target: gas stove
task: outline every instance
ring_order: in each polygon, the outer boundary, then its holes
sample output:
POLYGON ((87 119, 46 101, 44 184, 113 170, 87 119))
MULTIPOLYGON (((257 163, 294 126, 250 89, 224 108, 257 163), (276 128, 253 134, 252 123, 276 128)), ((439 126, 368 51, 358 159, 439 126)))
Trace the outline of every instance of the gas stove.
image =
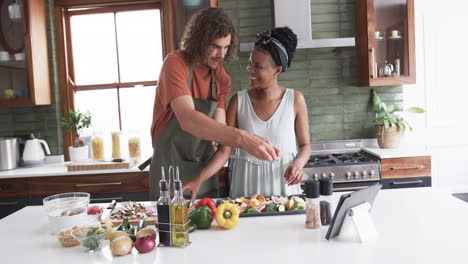
POLYGON ((362 150, 362 142, 359 140, 347 140, 345 141, 335 141, 315 143, 311 144, 312 150, 312 154, 308 162, 304 167, 304 172, 310 178, 317 180, 321 178, 332 178, 334 183, 334 191, 347 191, 360 189, 376 183, 380 181, 380 162, 378 158, 362 150))

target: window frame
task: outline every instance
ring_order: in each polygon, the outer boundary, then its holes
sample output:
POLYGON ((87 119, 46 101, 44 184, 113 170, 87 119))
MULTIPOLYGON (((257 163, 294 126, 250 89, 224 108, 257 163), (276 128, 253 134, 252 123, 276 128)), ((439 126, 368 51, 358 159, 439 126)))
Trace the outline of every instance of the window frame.
MULTIPOLYGON (((170 0, 123 1, 119 0, 106 1, 100 0, 85 1, 81 0, 57 0, 55 4, 55 13, 57 33, 57 41, 58 59, 61 99, 61 108, 62 116, 66 116, 69 109, 75 109, 74 102, 74 92, 78 90, 103 89, 110 88, 120 88, 131 87, 137 85, 157 85, 157 80, 140 82, 110 83, 95 85, 77 85, 73 82, 74 75, 72 49, 70 33, 70 19, 71 15, 91 14, 125 11, 129 11, 151 9, 160 9, 163 56, 163 58, 173 50, 175 46, 172 40, 173 30, 170 22, 172 19, 172 5, 170 0), (74 10, 78 8, 88 8, 90 9, 74 10)), ((69 161, 69 154, 67 150, 74 140, 73 133, 64 132, 63 137, 65 158, 69 161)))

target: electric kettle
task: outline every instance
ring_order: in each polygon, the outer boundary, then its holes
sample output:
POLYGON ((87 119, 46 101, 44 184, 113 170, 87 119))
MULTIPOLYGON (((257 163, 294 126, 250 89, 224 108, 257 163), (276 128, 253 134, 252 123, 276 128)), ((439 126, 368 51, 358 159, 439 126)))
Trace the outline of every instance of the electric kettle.
POLYGON ((29 137, 30 138, 25 139, 24 146, 24 148, 22 156, 22 164, 25 165, 31 165, 43 163, 46 155, 50 155, 50 151, 47 143, 44 139, 36 139, 32 133, 29 137))

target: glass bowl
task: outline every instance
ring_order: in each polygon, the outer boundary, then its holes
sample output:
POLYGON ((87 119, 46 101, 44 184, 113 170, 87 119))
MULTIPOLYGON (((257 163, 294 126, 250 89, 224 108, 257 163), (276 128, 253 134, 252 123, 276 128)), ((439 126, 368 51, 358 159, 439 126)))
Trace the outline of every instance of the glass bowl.
POLYGON ((95 252, 100 250, 102 246, 102 241, 110 231, 112 228, 112 226, 105 224, 98 224, 94 225, 83 226, 75 229, 71 232, 72 237, 79 241, 83 247, 86 252, 95 252))
POLYGON ((49 223, 49 228, 52 234, 57 232, 57 231, 75 226, 81 226, 88 223, 87 209, 90 201, 90 194, 82 192, 74 192, 70 193, 63 193, 50 196, 43 199, 43 206, 48 217, 49 223))
POLYGON ((61 244, 62 246, 67 247, 72 247, 76 246, 80 244, 80 242, 74 238, 71 234, 72 231, 78 228, 76 226, 72 228, 67 228, 59 231, 55 233, 55 235, 58 240, 61 244))

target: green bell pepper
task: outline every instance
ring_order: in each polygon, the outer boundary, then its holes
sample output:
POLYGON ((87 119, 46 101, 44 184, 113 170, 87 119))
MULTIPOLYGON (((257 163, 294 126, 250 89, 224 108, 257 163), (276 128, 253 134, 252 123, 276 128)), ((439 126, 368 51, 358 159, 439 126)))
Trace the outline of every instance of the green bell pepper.
POLYGON ((213 221, 212 213, 211 209, 207 206, 201 206, 190 213, 189 218, 191 222, 192 225, 196 226, 197 229, 209 229, 211 225, 212 219, 213 221))

